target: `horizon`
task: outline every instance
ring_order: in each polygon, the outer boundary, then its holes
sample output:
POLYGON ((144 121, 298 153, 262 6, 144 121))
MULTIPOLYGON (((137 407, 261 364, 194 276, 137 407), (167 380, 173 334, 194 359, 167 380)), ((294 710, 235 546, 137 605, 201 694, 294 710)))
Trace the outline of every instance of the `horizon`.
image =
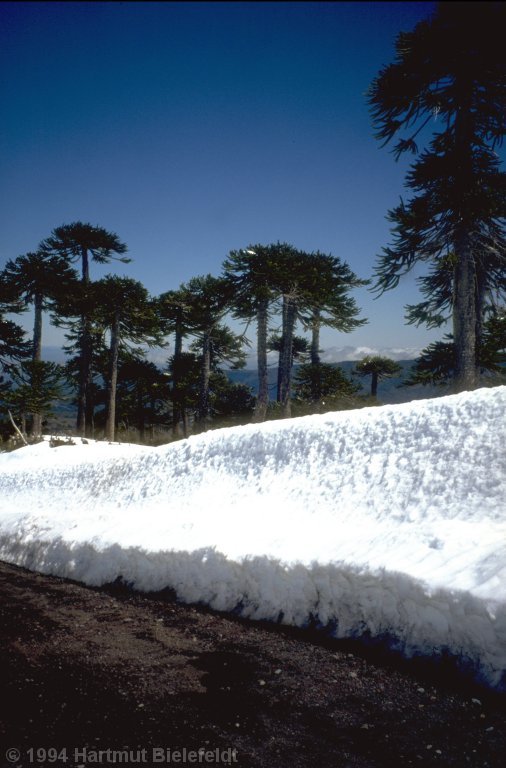
MULTIPOLYGON (((300 250, 328 252, 347 262, 360 278, 371 278, 377 255, 391 240, 386 214, 402 194, 407 160, 396 161, 374 138, 365 92, 382 67, 393 60, 396 36, 430 15, 436 3, 420 2, 155 3, 5 2, 0 5, 0 63, 9 76, 0 87, 5 109, 1 187, 4 203, 0 217, 0 269, 7 260, 32 250, 56 227, 79 219, 112 230, 127 244, 131 265, 92 265, 93 280, 111 272, 140 280, 152 295, 172 289, 200 274, 218 274, 229 251, 256 243, 289 242, 300 250), (89 40, 93 41, 93 58, 89 56, 89 40)), ((445 334, 445 328, 430 330, 404 325, 404 305, 420 301, 416 280, 423 273, 417 268, 402 280, 399 288, 376 299, 366 287, 351 292, 369 323, 347 335, 323 328, 322 349, 350 347, 422 349, 445 334)), ((44 344, 61 345, 64 335, 44 320, 44 344)), ((31 333, 31 314, 17 315, 17 321, 31 333)))

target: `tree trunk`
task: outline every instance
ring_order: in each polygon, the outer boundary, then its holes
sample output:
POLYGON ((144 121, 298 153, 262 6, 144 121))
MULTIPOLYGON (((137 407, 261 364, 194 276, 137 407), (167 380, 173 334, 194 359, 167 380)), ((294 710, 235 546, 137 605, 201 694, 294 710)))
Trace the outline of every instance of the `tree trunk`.
POLYGON ((462 238, 457 251, 457 262, 455 266, 454 279, 455 298, 453 308, 453 333, 456 352, 456 364, 455 387, 456 392, 475 389, 477 382, 476 353, 476 329, 477 325, 476 304, 476 277, 474 260, 466 238, 462 238))
POLYGON ((89 268, 89 261, 88 250, 84 244, 81 248, 82 270, 82 282, 87 285, 90 281, 89 268))
POLYGON ((115 435, 116 403, 116 394, 118 366, 119 344, 119 310, 115 313, 113 326, 111 329, 111 337, 109 363, 109 378, 107 416, 105 434, 105 438, 111 442, 114 441, 115 435))
POLYGON ((276 401, 280 403, 282 402, 282 378, 286 331, 287 322, 288 298, 287 296, 283 296, 282 311, 282 328, 279 353, 278 358, 277 387, 276 401))
POLYGON ((268 302, 263 299, 258 306, 257 315, 257 354, 258 376, 258 393, 253 418, 253 422, 258 423, 265 421, 267 413, 269 399, 268 382, 267 351, 267 327, 268 319, 267 314, 268 302))
POLYGON ((291 401, 290 397, 291 391, 291 377, 293 358, 293 334, 296 316, 296 305, 293 298, 287 296, 286 311, 286 327, 283 336, 282 358, 280 367, 281 371, 280 378, 280 400, 282 407, 283 418, 291 418, 291 401))
POLYGON ((90 386, 90 381, 92 374, 91 368, 92 348, 90 322, 87 316, 82 316, 82 330, 80 342, 80 350, 78 392, 77 433, 81 436, 86 436, 87 429, 89 425, 91 397, 90 386))
MULTIPOLYGON (((137 393, 137 422, 139 433, 139 439, 141 443, 145 443, 145 430, 146 426, 145 421, 145 412, 144 405, 142 388, 139 386, 137 393)), ((152 404, 152 414, 154 410, 154 406, 152 404)))
POLYGON ((320 344, 320 326, 321 328, 320 313, 316 310, 313 315, 313 318, 311 330, 312 334, 310 354, 311 363, 314 367, 321 364, 319 344, 320 344))
POLYGON ((319 346, 320 342, 320 330, 321 324, 319 310, 314 310, 311 330, 312 336, 311 341, 310 356, 311 364, 313 367, 313 373, 311 381, 311 386, 312 390, 311 395, 312 400, 316 402, 321 399, 321 378, 320 367, 321 363, 319 346))
POLYGON ((473 86, 472 71, 463 75, 455 84, 456 103, 460 104, 455 119, 455 151, 459 159, 458 171, 454 181, 458 196, 456 208, 457 228, 454 246, 456 257, 454 277, 453 332, 456 353, 455 392, 475 389, 477 382, 476 337, 477 325, 476 296, 476 266, 473 254, 470 230, 473 211, 469 212, 467 197, 473 185, 473 117, 471 107, 473 86))
POLYGON ((377 397, 378 381, 378 374, 377 370, 372 372, 371 387, 371 397, 375 398, 377 397))
MULTIPOLYGON (((79 371, 77 405, 77 422, 76 426, 78 435, 84 437, 86 434, 86 399, 87 391, 88 373, 91 363, 89 359, 90 355, 90 344, 89 339, 90 335, 89 318, 84 313, 81 318, 81 327, 80 350, 79 371)), ((86 247, 82 245, 81 249, 82 271, 82 284, 86 286, 90 283, 89 274, 89 262, 88 253, 86 247)))
POLYGON ((199 420, 206 420, 209 415, 209 387, 210 373, 211 341, 209 332, 204 332, 202 340, 202 351, 201 372, 199 398, 199 405, 198 412, 199 420))
POLYGON ((175 346, 173 362, 172 381, 172 428, 173 436, 178 436, 179 432, 179 426, 182 416, 182 412, 180 399, 179 382, 179 367, 182 350, 182 342, 183 338, 182 327, 182 308, 178 306, 178 311, 175 328, 175 346))
POLYGON ((484 372, 484 369, 480 366, 480 361, 483 343, 484 320, 485 308, 485 302, 486 292, 485 281, 483 277, 483 267, 480 274, 476 271, 476 355, 477 371, 481 376, 484 372))
MULTIPOLYGON (((39 292, 34 295, 34 318, 33 341, 33 346, 32 359, 34 363, 41 361, 42 335, 42 321, 43 297, 39 292)), ((32 413, 32 437, 36 438, 42 435, 42 415, 39 413, 32 413)), ((33 387, 33 379, 32 384, 33 387)))

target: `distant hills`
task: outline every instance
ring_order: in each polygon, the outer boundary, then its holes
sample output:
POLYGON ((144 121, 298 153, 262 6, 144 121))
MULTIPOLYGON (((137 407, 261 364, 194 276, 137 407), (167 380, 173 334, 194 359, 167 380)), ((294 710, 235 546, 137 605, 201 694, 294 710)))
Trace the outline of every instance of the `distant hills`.
MULTIPOLYGON (((387 379, 380 379, 378 386, 378 401, 387 404, 399 403, 439 396, 447 393, 445 387, 424 386, 420 385, 408 387, 402 385, 415 361, 411 359, 397 360, 402 369, 401 375, 387 379)), ((250 387, 256 395, 258 386, 258 378, 256 368, 247 368, 240 370, 226 370, 227 375, 233 382, 242 383, 250 387)), ((65 362, 65 356, 61 348, 48 346, 43 349, 44 358, 59 363, 65 362)), ((277 382, 277 365, 271 365, 268 370, 270 394, 271 399, 275 399, 277 382)), ((356 360, 347 360, 336 363, 349 377, 356 364, 356 360)), ((364 394, 368 394, 370 390, 370 377, 357 377, 356 382, 361 385, 364 394)), ((164 358, 152 361, 161 366, 166 363, 168 355, 164 352, 164 358)))
MULTIPOLYGON (((398 363, 403 371, 397 376, 387 379, 379 379, 377 398, 380 403, 390 404, 408 402, 412 400, 423 399, 439 396, 447 393, 445 387, 426 386, 418 385, 408 387, 402 386, 402 382, 408 377, 410 369, 414 364, 415 360, 399 360, 398 363)), ((235 370, 226 371, 227 375, 232 381, 245 384, 251 388, 256 395, 258 384, 257 370, 252 369, 235 370)), ((271 399, 275 399, 277 383, 277 367, 273 366, 268 369, 270 395, 271 399)), ((370 388, 371 384, 370 377, 361 377, 357 376, 353 379, 361 385, 363 394, 370 394, 370 388)), ((336 364, 350 377, 357 361, 346 360, 336 364)))

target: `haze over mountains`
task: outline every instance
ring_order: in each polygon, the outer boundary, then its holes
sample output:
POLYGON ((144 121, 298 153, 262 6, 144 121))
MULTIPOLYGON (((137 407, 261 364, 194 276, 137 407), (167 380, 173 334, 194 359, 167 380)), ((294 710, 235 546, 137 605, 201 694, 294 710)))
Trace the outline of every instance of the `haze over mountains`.
MULTIPOLYGON (((378 388, 378 402, 388 404, 400 403, 448 394, 447 388, 417 385, 408 387, 401 385, 420 352, 418 348, 380 348, 348 346, 344 347, 331 347, 321 353, 322 362, 338 364, 350 376, 357 361, 368 355, 381 355, 397 361, 402 367, 401 375, 380 380, 378 388)), ((258 382, 255 354, 249 352, 245 369, 226 371, 227 375, 233 382, 247 384, 256 395, 258 382)), ((272 352, 268 354, 269 366, 268 372, 270 396, 275 401, 276 395, 278 353, 272 352)), ((165 349, 148 350, 146 357, 159 366, 164 368, 172 352, 170 346, 165 349)), ((56 346, 43 347, 43 358, 58 363, 64 363, 66 359, 62 349, 56 346)), ((362 387, 363 394, 370 393, 370 377, 361 378, 357 376, 356 380, 362 387)))

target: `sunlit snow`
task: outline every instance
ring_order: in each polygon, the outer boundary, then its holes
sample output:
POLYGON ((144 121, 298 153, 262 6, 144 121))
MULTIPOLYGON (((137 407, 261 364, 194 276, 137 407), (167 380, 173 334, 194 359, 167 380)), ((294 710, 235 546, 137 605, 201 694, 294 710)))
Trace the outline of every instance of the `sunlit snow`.
POLYGON ((391 645, 405 654, 454 655, 482 681, 506 691, 506 386, 430 400, 218 430, 158 448, 88 442, 51 449, 48 442, 0 455, 0 558, 36 571, 70 577, 95 586, 121 578, 141 590, 174 589, 181 601, 201 601, 217 609, 302 626, 315 622, 339 637, 388 637, 391 645))

